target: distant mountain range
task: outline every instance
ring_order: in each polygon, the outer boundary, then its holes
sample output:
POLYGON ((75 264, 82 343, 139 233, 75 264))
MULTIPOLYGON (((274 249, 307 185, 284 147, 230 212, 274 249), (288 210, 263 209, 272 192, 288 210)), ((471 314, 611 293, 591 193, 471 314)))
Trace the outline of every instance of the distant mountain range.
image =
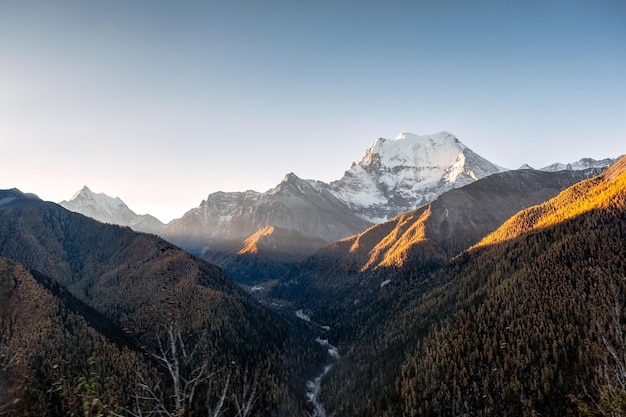
MULTIPOLYGON (((451 133, 442 132, 432 135, 421 136, 410 133, 403 133, 393 140, 380 138, 373 143, 359 163, 354 163, 342 178, 329 184, 319 181, 301 179, 291 172, 274 188, 266 192, 213 192, 196 207, 166 225, 149 215, 138 215, 128 208, 120 199, 94 193, 85 186, 69 200, 60 203, 63 207, 106 223, 128 226, 138 231, 157 234, 192 253, 224 267, 238 282, 251 283, 273 278, 282 273, 297 261, 329 242, 360 233, 369 227, 432 201, 442 193, 507 170, 484 159, 463 144, 451 133), (258 273, 241 275, 241 271, 250 269, 239 264, 247 265, 258 257, 250 255, 250 246, 266 255, 258 273), (298 236, 298 250, 294 250, 294 235, 298 236), (262 235, 264 240, 254 241, 262 235)), ((546 171, 573 170, 606 167, 613 161, 584 159, 570 164, 553 164, 541 170, 546 171)))
POLYGON ((195 209, 188 211, 182 218, 174 220, 167 225, 163 233, 165 238, 187 249, 204 254, 220 241, 237 241, 242 243, 258 231, 270 227, 295 231, 301 234, 304 238, 320 240, 326 242, 350 235, 362 230, 372 224, 362 218, 331 193, 326 184, 311 180, 303 180, 292 173, 287 175, 279 185, 264 193, 249 192, 239 193, 213 193, 195 209))
MULTIPOLYGON (((591 168, 607 168, 613 164, 617 160, 612 158, 607 158, 600 160, 595 160, 591 158, 582 158, 580 160, 566 164, 562 163, 554 163, 540 169, 542 171, 553 172, 567 170, 579 170, 591 168)), ((527 165, 526 164, 526 168, 533 168, 527 165)))

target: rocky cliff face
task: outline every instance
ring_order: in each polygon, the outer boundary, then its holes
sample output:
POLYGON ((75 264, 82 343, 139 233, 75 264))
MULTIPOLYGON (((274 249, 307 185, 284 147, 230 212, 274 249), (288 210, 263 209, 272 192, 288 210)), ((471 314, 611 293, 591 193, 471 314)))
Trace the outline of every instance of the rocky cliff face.
POLYGON ((202 254, 221 241, 243 241, 257 232, 268 227, 273 227, 300 232, 304 237, 317 239, 321 242, 334 240, 363 231, 371 224, 360 217, 328 191, 327 185, 316 181, 299 179, 295 174, 289 173, 278 186, 264 193, 249 191, 242 193, 218 193, 212 194, 196 208, 188 212, 180 219, 175 220, 168 224, 163 233, 167 239, 183 247, 202 254))

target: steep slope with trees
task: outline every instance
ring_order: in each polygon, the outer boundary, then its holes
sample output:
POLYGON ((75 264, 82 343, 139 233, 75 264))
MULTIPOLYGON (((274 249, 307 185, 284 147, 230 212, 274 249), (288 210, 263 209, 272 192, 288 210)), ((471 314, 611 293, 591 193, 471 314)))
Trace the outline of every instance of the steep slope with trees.
POLYGON ((73 297, 46 277, 31 273, 21 266, 0 258, 0 356, 2 363, 0 370, 0 415, 89 415, 93 412, 107 410, 120 412, 122 404, 132 404, 137 387, 136 382, 139 377, 148 382, 157 379, 157 371, 140 350, 138 345, 119 329, 98 313, 73 297))
MULTIPOLYGON (((57 205, 26 196, 14 189, 0 194, 0 255, 22 264, 56 280, 78 298, 98 310, 146 347, 149 352, 158 352, 172 334, 183 340, 188 349, 196 348, 197 354, 188 366, 191 370, 198 369, 230 375, 230 385, 236 387, 256 378, 258 400, 255 406, 285 415, 302 415, 305 411, 304 400, 305 378, 309 376, 311 365, 324 360, 323 353, 300 323, 271 312, 252 299, 217 267, 196 258, 155 236, 137 233, 128 228, 102 224, 83 216, 68 211, 57 205)), ((212 386, 207 395, 219 398, 221 386, 212 386)), ((196 405, 205 404, 206 392, 197 394, 196 405)), ((230 395, 227 400, 230 410, 237 409, 230 395)), ((170 377, 164 383, 176 385, 170 377)))
POLYGON ((398 272, 404 277, 386 285, 375 300, 361 306, 353 317, 359 321, 340 348, 344 354, 323 387, 322 400, 337 416, 462 415, 623 415, 626 395, 624 380, 626 341, 624 337, 624 296, 626 287, 626 159, 621 159, 606 173, 573 186, 546 203, 526 210, 514 217, 480 246, 460 255, 449 264, 429 273, 416 273, 408 268, 398 272), (427 280, 431 287, 424 289, 427 280))

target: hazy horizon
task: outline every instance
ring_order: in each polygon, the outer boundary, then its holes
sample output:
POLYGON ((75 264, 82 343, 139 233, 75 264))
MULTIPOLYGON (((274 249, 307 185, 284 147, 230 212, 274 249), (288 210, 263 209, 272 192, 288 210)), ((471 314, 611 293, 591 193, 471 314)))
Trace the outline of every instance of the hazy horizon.
POLYGON ((483 1, 472 4, 460 1, 378 2, 190 2, 182 4, 159 1, 88 3, 77 2, 11 1, 0 4, 0 51, 4 65, 0 66, 0 139, 6 155, 0 168, 1 188, 18 188, 54 202, 68 199, 83 186, 120 198, 135 212, 151 214, 166 222, 194 207, 212 191, 269 190, 288 173, 329 182, 338 179, 379 136, 392 139, 405 130, 422 135, 448 130, 475 152, 501 166, 514 169, 526 163, 538 168, 554 162, 571 162, 587 156, 598 159, 623 155, 626 132, 626 76, 626 4, 619 1, 572 1, 509 3, 483 1))

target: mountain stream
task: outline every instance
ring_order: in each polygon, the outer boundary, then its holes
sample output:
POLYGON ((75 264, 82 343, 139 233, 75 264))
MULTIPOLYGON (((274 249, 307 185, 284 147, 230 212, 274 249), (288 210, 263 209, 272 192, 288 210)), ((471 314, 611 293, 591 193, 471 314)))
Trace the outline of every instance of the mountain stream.
POLYGON ((328 354, 332 358, 332 362, 324 367, 322 372, 312 380, 307 381, 307 393, 306 393, 308 400, 313 406, 313 411, 310 417, 328 417, 323 406, 318 400, 318 394, 320 390, 322 380, 332 368, 334 364, 340 357, 337 348, 329 343, 327 339, 322 339, 319 337, 314 340, 321 345, 327 348, 328 354))

